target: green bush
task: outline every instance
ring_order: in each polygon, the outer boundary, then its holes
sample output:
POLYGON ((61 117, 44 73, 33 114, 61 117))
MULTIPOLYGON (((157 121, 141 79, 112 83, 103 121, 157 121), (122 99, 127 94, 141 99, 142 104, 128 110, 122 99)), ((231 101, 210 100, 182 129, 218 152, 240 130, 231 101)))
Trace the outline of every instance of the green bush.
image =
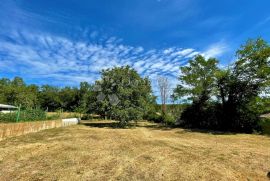
POLYGON ((31 109, 29 110, 25 110, 21 112, 20 117, 20 121, 31 121, 46 120, 46 112, 40 109, 31 109))
MULTIPOLYGON (((46 114, 46 112, 40 109, 25 109, 27 110, 23 110, 20 112, 19 121, 20 122, 36 121, 45 120, 47 119, 46 114)), ((12 112, 14 113, 8 113, 6 114, 0 113, 0 122, 16 122, 17 116, 17 112, 12 112)))
POLYGON ((227 131, 236 132, 251 133, 255 130, 260 131, 259 121, 259 117, 258 113, 254 112, 248 105, 241 105, 233 106, 225 104, 223 106, 217 103, 206 103, 194 102, 193 104, 187 107, 181 115, 180 120, 181 118, 181 126, 188 128, 210 129, 211 130, 227 131))
MULTIPOLYGON (((172 115, 172 116, 177 117, 185 110, 188 105, 186 104, 166 104, 166 113, 172 115)), ((162 109, 162 105, 158 104, 156 104, 155 107, 156 112, 161 111, 162 109)))
POLYGON ((47 116, 46 120, 53 120, 60 119, 61 118, 60 114, 55 114, 47 116))
POLYGON ((260 121, 259 125, 260 124, 263 135, 264 134, 270 135, 270 119, 268 118, 264 118, 260 121))
POLYGON ((9 113, 3 114, 5 113, 0 113, 0 122, 16 122, 16 113, 9 113))
POLYGON ((149 112, 148 114, 144 115, 143 119, 145 120, 152 121, 156 123, 160 123, 164 121, 163 120, 161 114, 159 114, 155 112, 149 112))
POLYGON ((150 121, 152 121, 156 123, 163 123, 168 126, 174 126, 176 121, 175 117, 168 113, 164 114, 160 114, 155 112, 150 112, 144 116, 144 119, 150 121))
POLYGON ((172 115, 168 114, 163 114, 162 117, 163 124, 164 123, 168 126, 174 126, 176 121, 176 120, 172 115))

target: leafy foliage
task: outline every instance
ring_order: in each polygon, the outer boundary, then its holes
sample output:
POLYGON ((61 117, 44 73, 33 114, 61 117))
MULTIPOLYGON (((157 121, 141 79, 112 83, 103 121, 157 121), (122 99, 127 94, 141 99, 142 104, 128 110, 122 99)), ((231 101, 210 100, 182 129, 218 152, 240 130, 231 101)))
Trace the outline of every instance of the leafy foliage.
MULTIPOLYGON (((20 117, 19 121, 21 122, 30 121, 38 121, 45 120, 47 119, 46 114, 43 110, 37 109, 27 109, 20 112, 20 117)), ((7 114, 0 113, 0 122, 16 122, 17 114, 17 112, 12 112, 14 113, 5 113, 7 114)))
POLYGON ((22 107, 29 108, 34 107, 38 105, 38 97, 37 99, 38 91, 38 87, 35 85, 31 85, 27 86, 24 82, 22 78, 18 77, 16 77, 12 80, 6 79, 4 78, 0 80, 0 99, 1 103, 6 103, 14 105, 22 105, 22 107))
POLYGON ((86 82, 82 82, 80 85, 80 88, 72 87, 68 87, 60 88, 48 85, 44 85, 40 87, 33 85, 26 85, 21 77, 16 77, 12 80, 6 79, 7 78, 0 79, 0 104, 8 104, 17 106, 21 105, 22 109, 31 109, 38 108, 49 111, 55 111, 59 109, 66 111, 74 111, 76 110, 80 112, 87 112, 89 109, 87 105, 88 103, 88 98, 91 94, 92 90, 92 86, 86 82))
POLYGON ((184 84, 190 85, 188 89, 183 89, 184 85, 179 85, 175 92, 176 95, 184 95, 189 94, 192 98, 192 104, 183 113, 181 117, 183 126, 201 128, 214 129, 247 132, 251 132, 255 129, 259 129, 259 116, 262 112, 262 109, 256 109, 256 107, 265 105, 267 99, 260 95, 264 93, 268 97, 267 90, 269 89, 270 71, 270 47, 265 41, 260 38, 256 40, 250 40, 237 51, 237 57, 238 59, 230 68, 221 70, 216 68, 214 65, 218 61, 214 60, 208 62, 207 64, 201 55, 190 61, 190 66, 181 69, 183 74, 180 78, 184 84), (218 99, 210 99, 213 95, 218 99))
POLYGON ((165 123, 166 126, 175 126, 176 118, 175 120, 175 116, 174 118, 171 114, 165 113, 166 114, 162 114, 161 119, 162 117, 162 122, 165 123))
POLYGON ((200 56, 196 56, 194 60, 190 60, 188 66, 180 67, 182 74, 179 78, 180 82, 181 80, 181 85, 178 85, 174 92, 174 97, 178 97, 186 96, 190 97, 192 101, 196 101, 204 99, 208 100, 213 92, 214 83, 215 79, 215 74, 217 70, 217 65, 218 61, 216 59, 212 58, 206 60, 203 56, 199 55, 200 56))
POLYGON ((150 82, 147 78, 141 78, 137 72, 133 69, 128 66, 123 67, 117 67, 110 69, 103 70, 101 80, 95 82, 95 87, 96 91, 94 97, 93 103, 91 107, 93 111, 105 117, 109 117, 113 119, 119 120, 120 126, 125 126, 129 121, 134 120, 139 120, 143 118, 143 116, 149 112, 153 103, 155 102, 155 98, 152 94, 150 82))
POLYGON ((264 118, 259 122, 260 128, 261 126, 261 131, 265 134, 266 134, 270 135, 270 119, 268 118, 264 118))

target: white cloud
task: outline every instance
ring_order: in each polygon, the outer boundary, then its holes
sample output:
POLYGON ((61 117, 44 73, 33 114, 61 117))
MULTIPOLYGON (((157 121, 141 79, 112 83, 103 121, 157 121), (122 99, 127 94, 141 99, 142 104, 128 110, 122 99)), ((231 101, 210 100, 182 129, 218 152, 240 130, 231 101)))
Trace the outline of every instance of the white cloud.
POLYGON ((224 52, 226 52, 228 48, 226 44, 222 42, 218 43, 217 43, 210 46, 207 50, 202 53, 202 55, 203 55, 207 58, 213 58, 221 56, 224 52))
POLYGON ((189 49, 185 49, 180 51, 174 52, 174 55, 183 56, 185 56, 193 52, 194 50, 195 49, 187 48, 189 49))
POLYGON ((173 48, 170 48, 166 49, 162 52, 165 54, 169 54, 173 52, 175 50, 173 48))
POLYGON ((195 51, 191 53, 188 55, 184 57, 188 58, 192 58, 201 53, 199 52, 195 51))
MULTIPOLYGON (((25 32, 13 32, 8 39, 0 39, 0 71, 7 73, 11 73, 15 75, 20 75, 32 79, 41 79, 43 83, 52 83, 64 85, 78 85, 79 82, 84 81, 93 82, 99 78, 99 72, 103 69, 109 68, 115 66, 129 65, 137 70, 143 76, 147 76, 155 82, 157 76, 162 75, 169 76, 171 81, 175 83, 180 73, 179 66, 185 64, 188 59, 200 53, 194 49, 190 48, 184 49, 183 48, 171 47, 164 49, 157 49, 147 50, 142 47, 135 47, 121 44, 121 41, 114 37, 112 37, 99 43, 93 42, 74 41, 66 38, 42 34, 37 34, 25 32)), ((218 56, 224 51, 225 47, 219 44, 211 46, 204 54, 207 56, 218 56)))

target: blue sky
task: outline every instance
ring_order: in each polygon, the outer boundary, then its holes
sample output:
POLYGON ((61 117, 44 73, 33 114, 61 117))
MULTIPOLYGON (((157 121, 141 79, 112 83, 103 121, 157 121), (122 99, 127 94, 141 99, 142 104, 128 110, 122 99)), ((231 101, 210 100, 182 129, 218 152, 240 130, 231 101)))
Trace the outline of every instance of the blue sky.
POLYGON ((168 76, 173 87, 176 84, 180 66, 186 65, 187 60, 198 54, 202 54, 208 57, 217 57, 223 67, 233 62, 236 49, 249 38, 263 37, 266 41, 270 41, 270 0, 255 1, 237 0, 216 1, 212 0, 102 0, 52 0, 48 1, 40 0, 1 0, 0 7, 0 77, 7 77, 22 76, 28 83, 77 86, 81 81, 87 81, 91 83, 98 79, 100 70, 114 66, 129 65, 136 69, 143 76, 149 76, 153 81, 153 86, 156 91, 155 77, 160 76, 168 76))

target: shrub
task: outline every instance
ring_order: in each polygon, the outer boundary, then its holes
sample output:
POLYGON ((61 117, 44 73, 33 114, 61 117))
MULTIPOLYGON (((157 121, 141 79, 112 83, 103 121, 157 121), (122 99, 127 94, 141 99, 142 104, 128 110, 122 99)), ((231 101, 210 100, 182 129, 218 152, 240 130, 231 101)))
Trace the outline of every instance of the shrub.
MULTIPOLYGON (((46 112, 40 109, 25 109, 27 110, 22 110, 20 113, 19 120, 20 122, 35 121, 46 120, 46 112)), ((0 113, 0 122, 16 122, 17 116, 17 112, 12 112, 14 113, 8 113, 6 114, 0 113)))
POLYGON ((164 122, 166 126, 174 126, 176 122, 176 120, 172 115, 168 114, 163 114, 162 117, 163 124, 164 122))
POLYGON ((168 126, 174 126, 176 122, 176 121, 175 117, 170 114, 162 114, 155 112, 150 112, 144 116, 144 119, 150 121, 152 121, 156 123, 163 123, 168 126))
POLYGON ((263 118, 259 123, 259 124, 261 128, 262 133, 265 134, 270 135, 270 118, 263 118))
POLYGON ((215 109, 215 105, 212 105, 204 103, 203 104, 199 103, 193 103, 193 104, 189 106, 185 109, 181 115, 181 126, 183 126, 189 128, 194 128, 215 129, 219 129, 219 125, 218 113, 217 109, 215 109))
POLYGON ((20 118, 19 120, 22 121, 31 121, 46 120, 46 112, 40 109, 27 109, 29 110, 25 110, 21 111, 20 118))
POLYGON ((16 113, 9 113, 3 114, 5 113, 0 113, 0 122, 16 122, 16 113))
POLYGON ((188 106, 181 116, 181 126, 192 128, 209 129, 214 130, 225 131, 240 132, 251 133, 255 130, 259 130, 258 120, 258 115, 246 105, 236 106, 236 107, 225 105, 224 107, 217 103, 206 103, 202 104, 198 103, 193 103, 192 105, 188 106))
POLYGON ((53 120, 60 119, 61 118, 60 114, 55 114, 47 116, 46 120, 53 120))
POLYGON ((163 122, 163 118, 162 118, 161 114, 160 114, 156 112, 148 112, 148 114, 145 114, 143 118, 144 119, 150 121, 152 121, 156 123, 160 123, 163 122))
POLYGON ((94 117, 90 114, 83 114, 81 118, 81 120, 92 120, 93 118, 94 117))

